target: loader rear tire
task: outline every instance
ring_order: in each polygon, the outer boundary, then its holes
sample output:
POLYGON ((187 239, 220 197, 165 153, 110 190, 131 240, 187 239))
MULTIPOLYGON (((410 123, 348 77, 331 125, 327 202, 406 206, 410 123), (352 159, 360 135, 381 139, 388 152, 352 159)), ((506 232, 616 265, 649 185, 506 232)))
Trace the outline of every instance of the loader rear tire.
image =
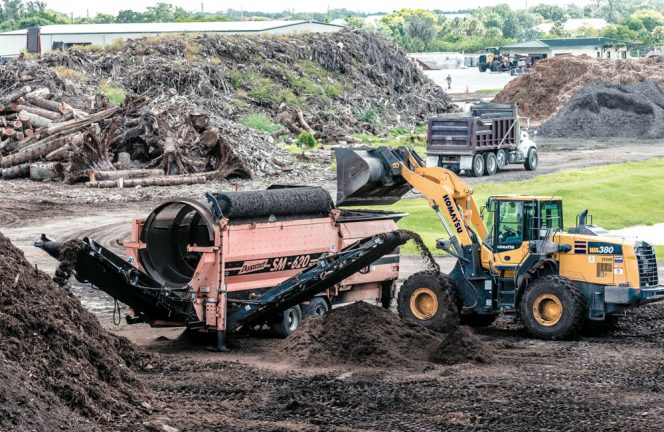
POLYGON ((402 319, 418 324, 426 328, 438 331, 448 331, 458 326, 459 319, 457 306, 455 300, 455 285, 449 277, 438 272, 428 270, 416 273, 409 277, 402 285, 397 298, 397 305, 399 314, 402 319))
POLYGON ((298 329, 302 321, 302 312, 299 305, 288 309, 280 314, 277 321, 271 322, 270 327, 271 331, 278 337, 285 338, 289 336, 298 329))
POLYGON ((579 288, 569 280, 563 277, 554 275, 548 275, 535 280, 526 289, 519 305, 520 316, 527 330, 533 335, 542 339, 557 340, 574 338, 584 326, 587 314, 587 309, 584 298, 579 288))

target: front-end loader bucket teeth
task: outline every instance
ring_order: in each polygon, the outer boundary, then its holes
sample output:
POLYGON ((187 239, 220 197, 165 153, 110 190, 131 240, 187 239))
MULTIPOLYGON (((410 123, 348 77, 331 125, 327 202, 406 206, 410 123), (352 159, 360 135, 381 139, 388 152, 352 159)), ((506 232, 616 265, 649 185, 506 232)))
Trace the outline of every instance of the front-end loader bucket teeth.
POLYGON ((392 164, 401 160, 398 155, 390 149, 377 149, 359 150, 343 148, 336 148, 335 153, 337 168, 337 206, 378 205, 392 204, 398 201, 412 188, 399 173, 399 169, 392 168, 392 164))

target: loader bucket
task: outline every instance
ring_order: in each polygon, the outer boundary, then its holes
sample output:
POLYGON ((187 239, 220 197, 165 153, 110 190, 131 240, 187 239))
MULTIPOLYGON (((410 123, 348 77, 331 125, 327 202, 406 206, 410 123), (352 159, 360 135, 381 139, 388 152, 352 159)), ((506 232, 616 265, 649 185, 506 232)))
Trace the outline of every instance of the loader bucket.
POLYGON ((335 153, 337 168, 337 206, 380 205, 386 205, 395 203, 412 188, 400 174, 398 170, 392 169, 391 162, 396 160, 389 149, 377 149, 359 150, 343 148, 336 148, 335 153))

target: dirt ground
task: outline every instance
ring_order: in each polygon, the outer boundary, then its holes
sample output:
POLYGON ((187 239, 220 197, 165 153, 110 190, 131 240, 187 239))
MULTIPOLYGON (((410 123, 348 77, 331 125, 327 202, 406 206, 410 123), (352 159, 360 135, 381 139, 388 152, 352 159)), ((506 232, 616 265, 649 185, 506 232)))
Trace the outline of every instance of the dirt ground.
MULTIPOLYGON (((427 431, 460 430, 548 431, 561 430, 664 430, 664 408, 661 401, 664 390, 664 304, 655 304, 630 312, 609 335, 562 342, 545 342, 529 338, 519 324, 504 320, 476 333, 492 350, 494 360, 488 364, 466 363, 451 366, 433 365, 409 368, 359 367, 344 365, 329 367, 303 367, 287 357, 277 359, 270 353, 282 342, 266 337, 233 336, 229 341, 232 352, 224 354, 209 352, 203 346, 180 338, 180 329, 156 330, 143 325, 114 327, 111 320, 113 305, 109 298, 87 286, 75 285, 73 290, 106 327, 159 355, 164 365, 140 373, 140 378, 157 394, 152 414, 145 418, 152 426, 165 424, 186 431, 427 431)), ((96 190, 25 181, 3 181, 0 199, 0 230, 25 252, 29 260, 52 275, 56 262, 31 245, 43 231, 61 240, 88 235, 116 250, 129 232, 131 218, 144 216, 159 202, 176 196, 201 197, 204 191, 233 188, 229 183, 183 187, 116 190, 96 190)), ((542 153, 540 169, 535 174, 516 169, 498 175, 491 180, 516 180, 555 170, 664 156, 664 142, 582 143, 541 141, 542 153)), ((407 257, 402 260, 401 279, 424 267, 420 259, 407 257)), ((266 179, 240 184, 239 188, 258 188, 270 182, 266 179)), ((107 430, 128 429, 141 430, 120 420, 107 430)), ((454 263, 448 258, 438 260, 444 272, 454 263)), ((326 178, 320 184, 331 189, 331 180, 326 178)))

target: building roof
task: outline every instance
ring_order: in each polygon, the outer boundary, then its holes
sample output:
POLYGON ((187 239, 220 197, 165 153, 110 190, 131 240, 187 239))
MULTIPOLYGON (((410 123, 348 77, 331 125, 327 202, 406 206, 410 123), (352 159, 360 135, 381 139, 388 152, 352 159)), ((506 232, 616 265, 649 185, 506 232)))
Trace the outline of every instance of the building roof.
POLYGON ((600 37, 593 38, 559 38, 543 39, 528 41, 502 47, 504 49, 510 50, 513 49, 544 49, 548 48, 555 49, 560 48, 583 47, 598 47, 610 45, 625 45, 630 46, 634 43, 617 39, 600 37))
MULTIPOLYGON (((342 27, 337 25, 312 21, 222 21, 218 22, 197 22, 153 23, 126 23, 49 25, 40 27, 40 31, 42 35, 57 34, 105 34, 149 33, 224 32, 240 33, 245 32, 258 32, 310 23, 334 27, 342 27)), ((19 34, 26 34, 26 28, 0 34, 4 35, 19 34)))

